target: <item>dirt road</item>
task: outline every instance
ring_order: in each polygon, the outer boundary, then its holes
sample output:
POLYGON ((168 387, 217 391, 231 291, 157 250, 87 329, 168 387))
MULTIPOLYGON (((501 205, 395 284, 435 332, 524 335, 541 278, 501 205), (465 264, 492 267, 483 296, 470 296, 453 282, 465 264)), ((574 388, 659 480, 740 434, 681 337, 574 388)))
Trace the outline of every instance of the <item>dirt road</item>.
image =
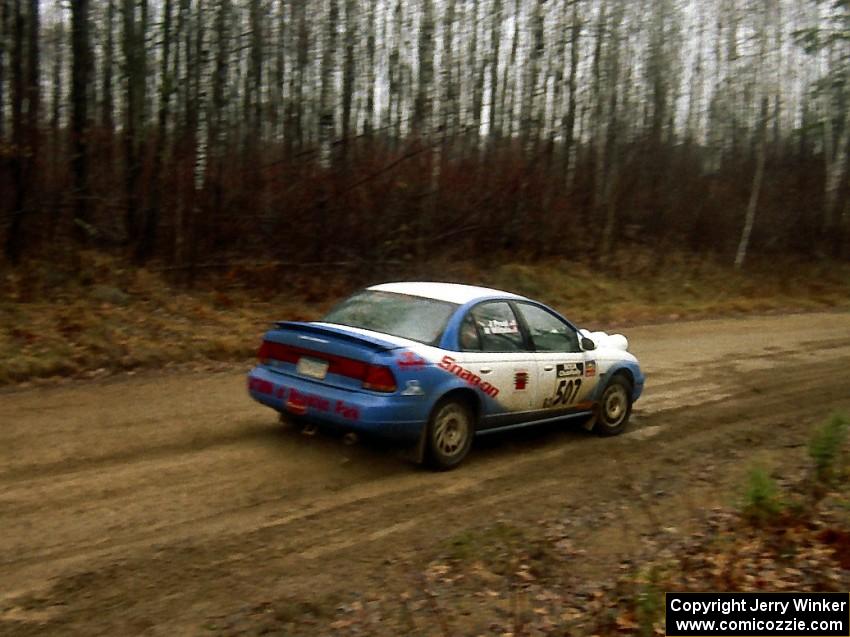
MULTIPOLYGON (((569 505, 576 516, 607 520, 612 509, 640 524, 635 493, 653 493, 655 507, 671 519, 684 518, 705 505, 728 502, 733 484, 753 462, 797 462, 812 425, 837 408, 850 408, 850 313, 828 313, 676 323, 627 329, 627 334, 648 375, 647 387, 628 433, 616 439, 599 439, 575 427, 551 427, 481 439, 462 469, 438 475, 415 467, 394 451, 374 444, 344 445, 340 439, 323 435, 308 437, 278 423, 273 413, 247 399, 243 372, 154 375, 0 393, 0 634, 187 634, 251 631, 250 612, 270 599, 319 606, 361 591, 388 586, 453 533, 497 518, 528 525, 555 508, 569 505)), ((575 567, 598 573, 609 556, 630 550, 628 536, 614 523, 595 524, 585 539, 586 555, 575 567)))

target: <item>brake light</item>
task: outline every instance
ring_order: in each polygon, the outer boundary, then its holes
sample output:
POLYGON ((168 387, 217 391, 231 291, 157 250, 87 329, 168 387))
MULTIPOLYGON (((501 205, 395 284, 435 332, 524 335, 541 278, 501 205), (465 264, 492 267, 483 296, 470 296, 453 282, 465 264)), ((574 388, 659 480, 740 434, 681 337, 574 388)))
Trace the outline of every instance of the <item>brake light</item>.
POLYGON ((390 368, 386 366, 376 365, 368 365, 366 369, 365 376, 363 383, 363 388, 375 391, 384 392, 392 392, 396 391, 397 387, 395 378, 390 368))
POLYGON ((259 364, 267 365, 271 360, 296 364, 302 356, 314 357, 328 362, 328 373, 344 376, 360 381, 364 389, 389 393, 397 390, 396 380, 390 368, 386 366, 369 364, 365 362, 337 355, 317 352, 264 339, 258 353, 259 364))
POLYGON ((328 372, 360 380, 365 378, 368 365, 367 363, 348 358, 337 356, 330 357, 325 356, 329 363, 328 372))
POLYGON ((268 341, 264 340, 261 344, 257 356, 259 363, 264 365, 267 363, 270 356, 270 349, 268 341))
POLYGON ((258 353, 258 357, 261 364, 267 364, 269 360, 275 360, 285 362, 296 363, 299 357, 299 352, 293 347, 271 341, 264 340, 258 353))

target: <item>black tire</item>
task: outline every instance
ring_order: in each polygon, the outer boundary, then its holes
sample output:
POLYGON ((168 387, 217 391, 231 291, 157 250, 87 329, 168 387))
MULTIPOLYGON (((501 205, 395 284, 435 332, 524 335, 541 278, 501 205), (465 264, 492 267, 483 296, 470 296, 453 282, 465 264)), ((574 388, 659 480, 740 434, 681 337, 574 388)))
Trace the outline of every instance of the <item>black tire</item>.
POLYGON ((428 456, 432 467, 441 470, 448 470, 457 467, 467 455, 471 447, 474 434, 474 418, 472 410, 466 402, 452 398, 447 398, 440 401, 434 408, 430 417, 427 432, 428 456))
POLYGON ((602 436, 612 436, 620 434, 627 427, 632 407, 632 385, 623 375, 615 375, 609 382, 601 396, 599 402, 597 422, 594 428, 595 432, 602 436))

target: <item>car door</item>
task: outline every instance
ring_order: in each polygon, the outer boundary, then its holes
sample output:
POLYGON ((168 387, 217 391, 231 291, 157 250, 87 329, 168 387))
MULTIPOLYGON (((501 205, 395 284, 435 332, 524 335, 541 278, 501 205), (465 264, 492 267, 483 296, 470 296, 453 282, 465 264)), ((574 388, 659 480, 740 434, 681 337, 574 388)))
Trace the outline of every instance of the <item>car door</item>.
POLYGON ((458 360, 465 367, 498 390, 493 401, 486 401, 478 427, 485 429, 507 425, 527 419, 528 413, 534 410, 537 400, 537 364, 511 305, 504 301, 485 301, 471 308, 461 324, 458 360))
POLYGON ((592 351, 584 352, 580 346, 580 336, 575 329, 551 311, 531 303, 517 302, 516 306, 527 329, 538 368, 537 384, 539 389, 536 399, 536 409, 543 410, 539 417, 591 408, 589 399, 598 382, 597 365, 592 351))

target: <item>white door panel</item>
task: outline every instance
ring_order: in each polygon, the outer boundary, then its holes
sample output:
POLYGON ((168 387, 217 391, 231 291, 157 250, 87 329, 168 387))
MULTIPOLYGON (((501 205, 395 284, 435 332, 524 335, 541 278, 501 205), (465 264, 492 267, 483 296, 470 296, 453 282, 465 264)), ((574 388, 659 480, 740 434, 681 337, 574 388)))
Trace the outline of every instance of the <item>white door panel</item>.
POLYGON ((565 410, 584 407, 597 384, 598 378, 595 360, 590 358, 591 353, 557 353, 548 352, 536 354, 539 372, 539 385, 540 391, 537 404, 539 409, 565 410))
POLYGON ((497 389, 498 393, 494 398, 504 412, 528 411, 535 408, 538 399, 537 394, 538 387, 537 378, 537 365, 531 353, 525 352, 508 353, 458 352, 455 357, 458 363, 497 389))
POLYGON ((580 338, 575 329, 549 310, 527 302, 518 302, 517 305, 526 324, 531 341, 536 349, 535 356, 538 366, 539 390, 537 396, 536 408, 541 410, 564 411, 582 408, 587 402, 598 381, 596 363, 592 352, 585 352, 580 349, 580 338))

